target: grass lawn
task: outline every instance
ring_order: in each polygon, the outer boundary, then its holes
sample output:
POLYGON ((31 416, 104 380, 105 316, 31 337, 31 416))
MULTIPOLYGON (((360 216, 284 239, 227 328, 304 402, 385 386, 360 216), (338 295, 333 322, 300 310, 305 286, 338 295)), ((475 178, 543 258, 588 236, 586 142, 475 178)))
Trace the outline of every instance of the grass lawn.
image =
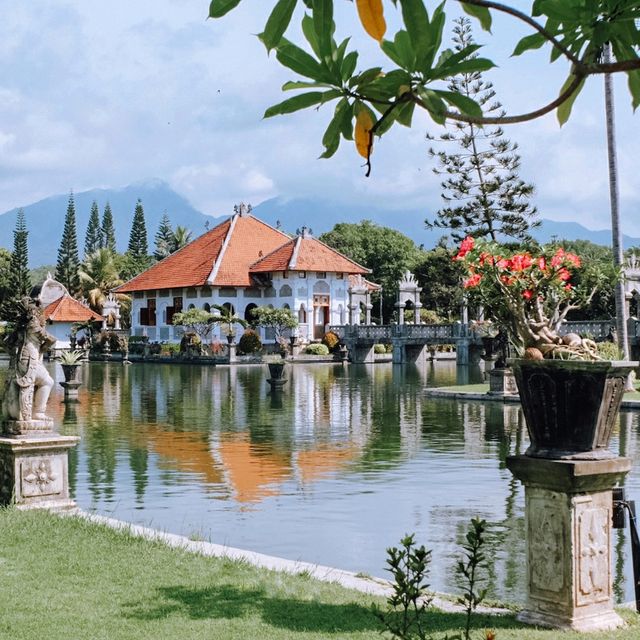
MULTIPOLYGON (((61 518, 42 512, 22 512, 12 509, 0 509, 0 638, 8 640, 139 640, 240 639, 245 640, 342 638, 347 639, 381 639, 377 622, 368 610, 374 598, 302 576, 294 576, 257 569, 247 564, 198 556, 75 518, 61 518)), ((483 628, 496 628, 498 640, 550 640, 585 636, 524 628, 510 616, 501 617, 477 616, 475 637, 484 638, 483 628)), ((435 640, 462 627, 463 615, 435 611, 431 615, 435 640)), ((616 633, 588 634, 588 640, 637 640, 640 636, 640 617, 624 611, 629 627, 616 633)))

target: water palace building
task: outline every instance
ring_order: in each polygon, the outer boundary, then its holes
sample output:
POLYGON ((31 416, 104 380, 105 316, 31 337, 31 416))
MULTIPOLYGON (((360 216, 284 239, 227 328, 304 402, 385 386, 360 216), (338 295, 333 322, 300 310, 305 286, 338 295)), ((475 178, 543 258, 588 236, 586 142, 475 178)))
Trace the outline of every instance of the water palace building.
MULTIPOLYGON (((306 228, 293 238, 253 216, 250 209, 241 204, 234 215, 118 288, 116 292, 132 294, 131 335, 147 336, 150 341, 177 342, 184 331, 171 323, 175 314, 193 307, 211 311, 214 304, 224 306, 249 322, 253 321, 252 310, 259 306, 291 309, 299 320, 298 335, 301 340, 321 339, 330 324, 369 324, 371 320, 371 292, 380 288, 364 278, 371 271, 315 239, 306 228)), ((273 330, 263 328, 261 338, 268 342, 274 339, 273 330)), ((222 339, 223 327, 217 327, 213 336, 222 339)))

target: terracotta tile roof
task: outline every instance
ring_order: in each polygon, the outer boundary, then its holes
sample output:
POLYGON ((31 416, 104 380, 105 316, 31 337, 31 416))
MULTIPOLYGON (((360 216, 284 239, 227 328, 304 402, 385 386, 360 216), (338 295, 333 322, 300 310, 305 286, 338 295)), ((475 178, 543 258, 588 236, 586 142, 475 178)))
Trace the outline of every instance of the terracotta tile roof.
POLYGON ((120 293, 149 290, 201 286, 208 284, 220 286, 252 286, 249 271, 249 266, 264 255, 269 253, 288 240, 287 235, 248 214, 240 215, 236 214, 137 276, 120 287, 116 291, 120 293), (207 281, 213 275, 213 282, 207 281))
POLYGON ((46 319, 51 321, 60 322, 85 322, 91 320, 102 321, 102 317, 85 305, 67 294, 54 301, 44 308, 43 312, 46 319))
POLYGON ((366 274, 371 272, 365 268, 313 237, 300 235, 290 241, 251 266, 251 273, 288 270, 295 271, 310 271, 339 272, 353 274, 366 274))

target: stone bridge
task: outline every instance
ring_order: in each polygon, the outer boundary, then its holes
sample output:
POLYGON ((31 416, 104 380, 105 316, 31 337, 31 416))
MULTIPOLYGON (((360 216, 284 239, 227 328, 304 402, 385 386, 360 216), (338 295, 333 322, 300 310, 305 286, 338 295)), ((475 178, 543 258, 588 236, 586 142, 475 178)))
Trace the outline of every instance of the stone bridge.
MULTIPOLYGON (((349 350, 351 360, 355 363, 363 363, 374 362, 374 345, 380 343, 393 345, 392 358, 394 363, 417 362, 426 362, 430 345, 451 344, 455 346, 457 355, 456 359, 458 364, 468 364, 479 360, 483 350, 482 338, 472 331, 469 325, 458 322, 448 324, 357 325, 332 325, 328 329, 338 335, 349 350)), ((615 324, 615 320, 600 320, 596 321, 577 321, 565 322, 560 329, 560 334, 575 333, 601 341, 606 340, 615 324)), ((637 358, 640 341, 640 320, 632 318, 629 322, 629 336, 632 358, 637 358)))

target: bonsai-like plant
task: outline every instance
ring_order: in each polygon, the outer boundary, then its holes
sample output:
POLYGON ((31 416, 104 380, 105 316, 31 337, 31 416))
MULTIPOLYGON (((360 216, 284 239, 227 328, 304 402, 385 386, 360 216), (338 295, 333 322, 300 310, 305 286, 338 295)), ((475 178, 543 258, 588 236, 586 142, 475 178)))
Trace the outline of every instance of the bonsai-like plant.
POLYGON ((217 310, 218 314, 212 314, 210 321, 213 325, 218 324, 226 327, 226 336, 235 336, 234 325, 239 325, 246 329, 250 324, 243 318, 235 314, 235 313, 230 307, 222 305, 213 305, 213 308, 217 310))
POLYGON ((215 322, 212 314, 202 309, 192 308, 182 312, 174 314, 172 321, 173 325, 184 327, 186 332, 195 333, 200 339, 202 343, 207 343, 215 322))
POLYGON ((288 329, 295 329, 298 325, 298 320, 291 310, 286 308, 279 309, 263 306, 253 309, 252 314, 254 318, 254 323, 256 326, 271 327, 275 329, 275 339, 279 344, 283 332, 288 329))
POLYGON ((495 243, 467 237, 462 243, 455 260, 461 261, 466 269, 466 278, 463 284, 487 310, 500 326, 504 327, 518 354, 533 359, 551 358, 600 360, 594 340, 580 338, 577 334, 559 335, 559 328, 569 312, 589 303, 598 288, 610 283, 617 276, 613 268, 608 272, 599 264, 583 265, 580 257, 557 246, 543 247, 536 251, 511 251, 495 243))

